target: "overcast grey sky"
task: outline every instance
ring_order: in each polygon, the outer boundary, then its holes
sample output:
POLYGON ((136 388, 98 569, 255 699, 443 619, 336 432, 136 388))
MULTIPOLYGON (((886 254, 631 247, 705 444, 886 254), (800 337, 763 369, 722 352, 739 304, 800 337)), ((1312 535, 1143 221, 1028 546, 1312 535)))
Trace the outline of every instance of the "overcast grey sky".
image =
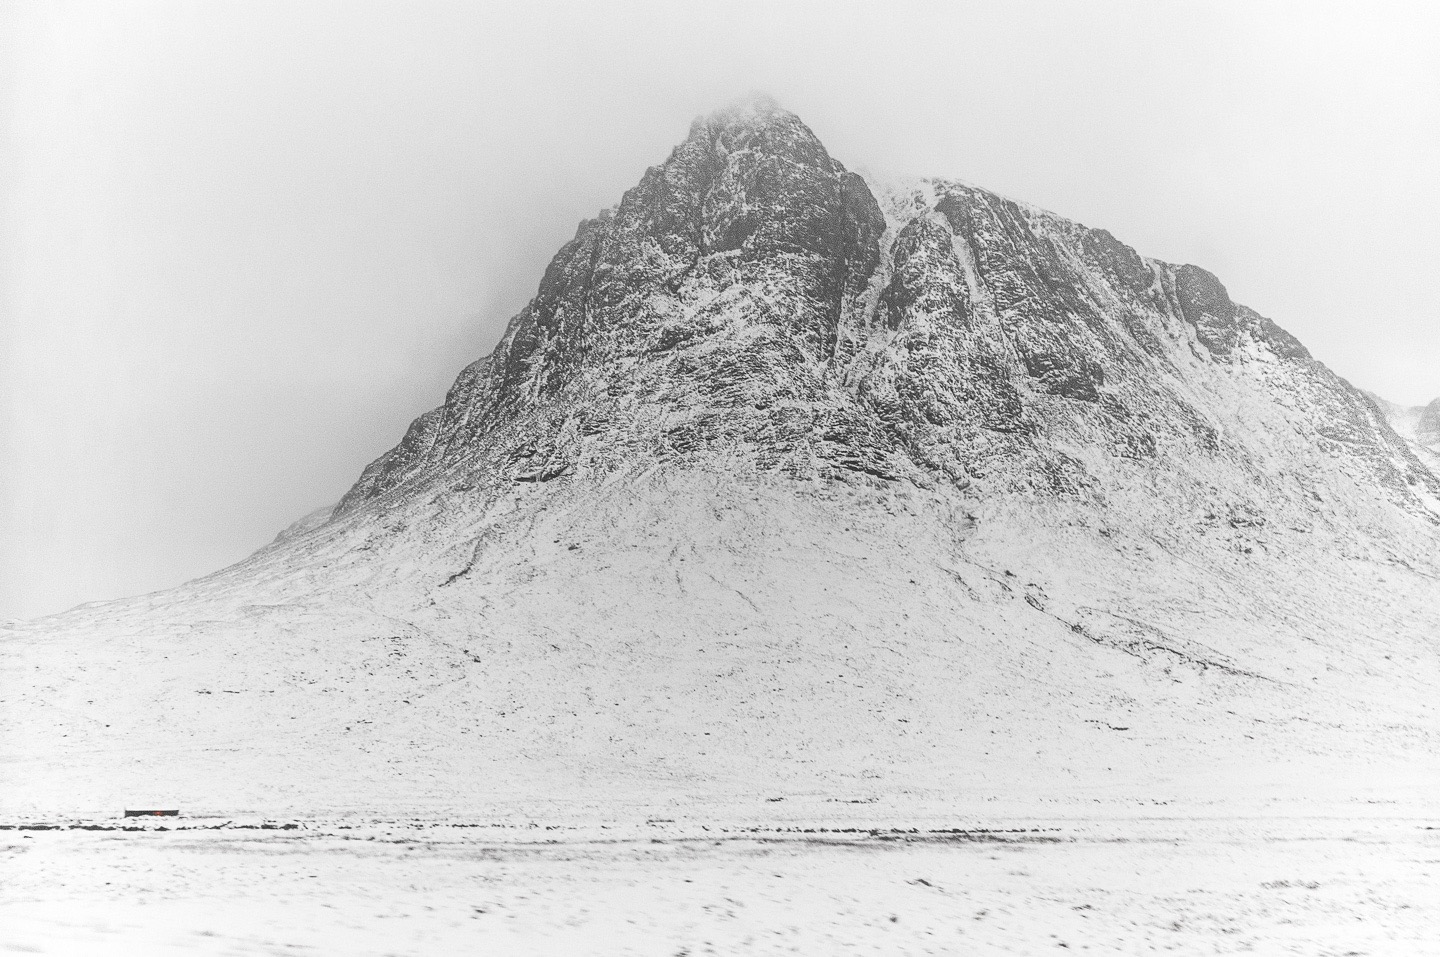
POLYGON ((765 90, 802 117, 850 167, 962 178, 1111 231, 1148 255, 1211 268, 1240 300, 1277 320, 1354 383, 1414 405, 1440 395, 1440 344, 1435 271, 1440 255, 1440 19, 1432 3, 943 2, 568 3, 42 2, 0 5, 0 577, 0 617, 26 617, 178 583, 243 557, 296 517, 339 498, 367 461, 397 441, 411 417, 436 404, 462 365, 488 351, 579 220, 612 203, 684 136, 691 119, 752 90, 765 90))

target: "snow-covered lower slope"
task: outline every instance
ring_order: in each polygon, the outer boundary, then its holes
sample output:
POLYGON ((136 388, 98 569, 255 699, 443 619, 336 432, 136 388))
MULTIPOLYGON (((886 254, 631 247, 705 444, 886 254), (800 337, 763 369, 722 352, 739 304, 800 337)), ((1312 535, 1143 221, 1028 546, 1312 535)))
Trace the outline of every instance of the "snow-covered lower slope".
POLYGON ((1364 549, 1322 533, 1230 527, 1157 533, 1145 521, 1035 497, 976 501, 951 493, 745 476, 716 467, 656 472, 553 490, 523 484, 490 502, 443 495, 388 512, 383 529, 357 519, 330 525, 185 589, 38 622, 4 638, 4 814, 98 813, 149 802, 217 813, 544 813, 545 807, 607 814, 674 801, 730 808, 770 798, 874 802, 893 810, 1118 798, 1158 800, 1362 795, 1435 776, 1438 603, 1395 599, 1437 594, 1440 567, 1408 559, 1411 529, 1390 528, 1390 551, 1364 549))

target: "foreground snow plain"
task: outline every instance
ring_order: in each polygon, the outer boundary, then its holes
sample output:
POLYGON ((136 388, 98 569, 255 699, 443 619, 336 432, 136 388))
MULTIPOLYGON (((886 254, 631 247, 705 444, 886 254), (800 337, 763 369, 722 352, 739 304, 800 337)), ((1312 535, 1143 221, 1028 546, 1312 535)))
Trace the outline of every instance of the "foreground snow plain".
MULTIPOLYGON (((847 954, 1221 953, 1375 955, 1440 953, 1440 832, 1426 822, 1351 809, 1349 818, 1258 815, 1241 818, 1139 816, 1012 820, 1000 829, 879 828, 867 834, 658 820, 638 825, 540 825, 459 827, 435 822, 335 821, 273 831, 240 820, 216 830, 0 831, 7 877, 0 905, 0 940, 6 953, 103 954, 606 955, 847 954)), ((225 822, 183 822, 208 829, 225 822)))

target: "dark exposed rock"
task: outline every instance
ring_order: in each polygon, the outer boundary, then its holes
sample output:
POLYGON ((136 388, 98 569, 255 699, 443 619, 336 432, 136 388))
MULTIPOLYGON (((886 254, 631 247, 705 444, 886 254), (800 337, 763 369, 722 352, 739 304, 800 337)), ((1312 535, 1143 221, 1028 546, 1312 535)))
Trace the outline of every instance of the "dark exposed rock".
POLYGON ((1101 275, 1117 291, 1136 298, 1142 297, 1154 284, 1154 275, 1148 263, 1133 249, 1117 239, 1104 229, 1087 229, 1082 234, 1080 248, 1085 261, 1101 275))
POLYGON ((1307 348, 1297 339, 1269 319, 1245 307, 1240 307, 1239 313, 1248 323, 1256 339, 1268 345, 1276 355, 1285 358, 1299 360, 1310 359, 1311 355, 1307 348))
POLYGON ((1194 327, 1197 338, 1212 353, 1218 356, 1228 355, 1237 345, 1238 327, 1236 320, 1237 309, 1224 286, 1214 275, 1197 266, 1183 265, 1176 270, 1175 283, 1182 317, 1194 327))

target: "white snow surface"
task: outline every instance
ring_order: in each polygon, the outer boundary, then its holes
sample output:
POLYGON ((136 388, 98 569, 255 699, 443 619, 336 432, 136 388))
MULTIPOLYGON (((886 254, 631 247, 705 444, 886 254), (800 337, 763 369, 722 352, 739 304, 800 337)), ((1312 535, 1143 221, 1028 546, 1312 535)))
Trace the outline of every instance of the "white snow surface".
POLYGON ((391 823, 317 824, 290 833, 230 829, 160 833, 0 832, 12 882, 0 894, 0 942, 14 952, 59 955, 265 955, 313 953, 384 957, 461 954, 522 955, 938 954, 1181 953, 1424 955, 1437 953, 1434 929, 1440 921, 1435 865, 1440 833, 1412 821, 1379 817, 1366 820, 1103 820, 1016 821, 1004 833, 862 835, 771 830, 702 831, 660 821, 623 830, 505 830, 391 823))
POLYGON ((658 805, 726 819, 772 797, 874 801, 888 812, 1026 806, 1081 799, 1191 801, 1281 799, 1428 801, 1436 778, 1437 570, 1428 527, 1381 511, 1367 541, 1271 524, 1163 529, 1142 495, 1103 509, 1036 496, 973 501, 953 491, 796 481, 715 466, 619 475, 605 483, 519 484, 491 502, 438 493, 375 514, 359 512, 184 588, 12 628, 3 642, 4 756, 0 810, 8 819, 111 815, 123 806, 173 806, 206 815, 432 814, 648 816, 658 805))

